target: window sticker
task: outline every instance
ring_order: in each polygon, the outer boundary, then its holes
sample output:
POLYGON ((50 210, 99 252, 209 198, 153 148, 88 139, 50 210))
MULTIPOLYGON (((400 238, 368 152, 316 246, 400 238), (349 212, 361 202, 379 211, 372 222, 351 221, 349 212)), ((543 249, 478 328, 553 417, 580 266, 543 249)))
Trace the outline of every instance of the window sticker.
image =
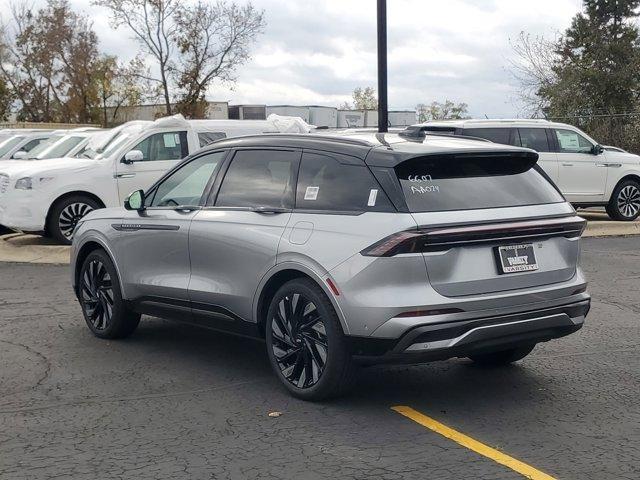
POLYGON ((580 146, 579 143, 578 135, 572 132, 557 131, 558 140, 562 149, 569 150, 578 150, 580 146))
POLYGON ((163 137, 164 147, 167 148, 172 148, 176 147, 176 135, 174 134, 164 134, 163 137))
POLYGON ((318 195, 319 191, 319 187, 317 186, 308 186, 306 189, 305 193, 304 200, 310 200, 314 201, 317 200, 318 195))
POLYGON ((377 197, 378 191, 377 189, 371 189, 370 192, 368 200, 367 205, 368 206, 372 207, 375 206, 377 197))

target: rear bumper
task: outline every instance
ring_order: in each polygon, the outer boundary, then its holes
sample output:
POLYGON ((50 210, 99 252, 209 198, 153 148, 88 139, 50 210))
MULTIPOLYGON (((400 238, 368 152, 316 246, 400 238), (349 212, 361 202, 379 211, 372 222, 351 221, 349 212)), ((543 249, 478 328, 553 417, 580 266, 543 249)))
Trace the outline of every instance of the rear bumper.
POLYGON ((520 345, 543 342, 570 334, 580 329, 590 308, 590 297, 580 301, 556 307, 499 316, 484 317, 460 321, 440 323, 418 326, 408 331, 398 339, 376 339, 369 337, 349 337, 353 357, 358 363, 365 364, 396 363, 422 363, 456 357, 467 357, 475 354, 512 348, 520 345))

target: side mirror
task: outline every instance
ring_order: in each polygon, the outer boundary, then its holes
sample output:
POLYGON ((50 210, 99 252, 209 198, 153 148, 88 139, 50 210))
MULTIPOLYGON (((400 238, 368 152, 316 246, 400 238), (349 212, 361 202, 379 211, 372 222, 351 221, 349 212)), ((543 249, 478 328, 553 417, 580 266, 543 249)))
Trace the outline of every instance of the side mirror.
POLYGON ((124 157, 122 161, 122 163, 127 164, 131 164, 138 161, 143 161, 144 159, 144 155, 142 151, 138 150, 132 150, 128 152, 127 152, 124 157))
POLYGON ((127 210, 134 210, 141 211, 145 209, 145 196, 143 190, 137 190, 130 194, 128 198, 124 201, 124 208, 127 210))
POLYGON ((592 153, 595 155, 599 155, 603 153, 604 152, 604 148, 602 145, 598 144, 592 148, 592 153))
POLYGON ((14 159, 23 159, 27 158, 27 152, 25 151, 19 151, 15 153, 14 153, 12 157, 14 159))

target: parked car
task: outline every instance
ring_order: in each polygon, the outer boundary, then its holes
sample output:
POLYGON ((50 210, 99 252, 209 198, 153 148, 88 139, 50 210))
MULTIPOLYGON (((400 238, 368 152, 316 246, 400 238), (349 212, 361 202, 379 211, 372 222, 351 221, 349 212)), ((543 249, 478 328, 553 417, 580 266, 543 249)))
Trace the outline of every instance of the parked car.
POLYGON ((30 151, 41 143, 45 141, 52 136, 55 132, 44 130, 25 130, 24 132, 16 133, 0 141, 0 160, 19 158, 30 151))
POLYGON ((460 138, 429 137, 423 142, 411 142, 393 134, 355 134, 342 137, 319 135, 264 135, 219 141, 185 160, 145 191, 132 192, 122 207, 94 211, 79 221, 71 250, 71 280, 89 329, 99 338, 123 338, 133 333, 143 313, 265 339, 269 360, 277 377, 293 395, 306 399, 319 399, 338 394, 347 386, 355 363, 420 362, 466 356, 481 364, 504 364, 522 359, 539 343, 580 330, 591 303, 579 265, 580 239, 585 223, 536 164, 538 155, 531 150, 460 138))
POLYGON ((613 151, 611 147, 604 147, 579 129, 571 125, 540 120, 463 120, 430 122, 408 127, 403 134, 412 137, 418 137, 427 132, 443 134, 472 136, 487 139, 493 142, 536 149, 540 156, 539 164, 560 189, 567 200, 577 207, 604 206, 611 219, 626 221, 635 220, 640 214, 640 156, 622 151, 613 151))
POLYGON ((39 160, 68 157, 74 156, 81 151, 92 137, 103 131, 97 128, 79 128, 57 133, 53 135, 32 149, 28 152, 17 152, 21 155, 15 154, 14 158, 18 159, 39 160))
POLYGON ((10 229, 28 232, 44 232, 64 244, 70 244, 76 224, 87 213, 95 209, 119 205, 131 191, 148 187, 183 158, 216 139, 234 136, 267 132, 276 132, 289 128, 298 121, 280 118, 264 121, 218 120, 187 121, 181 116, 173 116, 150 122, 132 122, 118 129, 115 135, 101 135, 73 158, 12 162, 5 166, 0 162, 0 224, 10 229))

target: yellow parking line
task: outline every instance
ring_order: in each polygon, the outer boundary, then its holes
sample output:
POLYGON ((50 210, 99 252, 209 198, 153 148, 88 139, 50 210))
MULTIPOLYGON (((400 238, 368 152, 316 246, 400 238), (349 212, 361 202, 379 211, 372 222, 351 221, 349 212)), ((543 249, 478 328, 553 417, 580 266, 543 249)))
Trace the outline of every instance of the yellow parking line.
POLYGON ((525 477, 532 480, 556 480, 555 478, 536 469, 514 458, 484 444, 437 421, 407 406, 393 406, 392 410, 437 433, 477 453, 493 460, 498 463, 508 467, 521 474, 525 477))

